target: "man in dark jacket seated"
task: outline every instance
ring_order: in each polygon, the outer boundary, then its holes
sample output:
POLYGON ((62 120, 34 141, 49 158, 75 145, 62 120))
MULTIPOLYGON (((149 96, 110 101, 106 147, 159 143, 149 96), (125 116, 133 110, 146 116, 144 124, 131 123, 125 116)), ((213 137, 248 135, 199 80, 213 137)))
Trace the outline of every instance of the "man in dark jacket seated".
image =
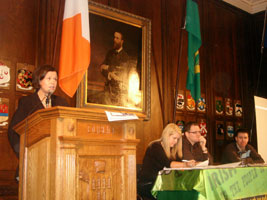
POLYGON ((237 162, 241 161, 241 157, 244 158, 245 158, 245 162, 248 163, 252 164, 253 163, 264 163, 264 161, 262 158, 253 147, 249 143, 248 145, 249 137, 249 130, 242 128, 243 129, 238 129, 235 133, 235 142, 231 143, 232 144, 227 145, 222 155, 222 162, 223 164, 228 163, 237 162))
POLYGON ((210 155, 206 146, 206 139, 201 135, 201 131, 198 123, 194 122, 189 122, 185 125, 184 132, 184 133, 182 145, 183 156, 183 160, 195 160, 197 163, 209 160, 209 163, 212 163, 212 159, 210 155))

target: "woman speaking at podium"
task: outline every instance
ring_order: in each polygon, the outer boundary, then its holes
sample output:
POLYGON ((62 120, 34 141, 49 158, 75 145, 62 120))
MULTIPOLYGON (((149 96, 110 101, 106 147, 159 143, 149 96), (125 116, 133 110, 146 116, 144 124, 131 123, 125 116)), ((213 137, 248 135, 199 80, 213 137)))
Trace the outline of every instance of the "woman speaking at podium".
MULTIPOLYGON (((13 116, 8 128, 8 138, 13 150, 18 158, 19 158, 20 141, 20 137, 13 129, 14 126, 23 120, 28 116, 38 110, 56 106, 68 106, 67 101, 63 98, 52 94, 56 91, 58 75, 56 69, 50 65, 44 65, 37 68, 33 73, 33 87, 36 89, 34 93, 28 96, 23 97, 19 100, 18 107, 13 116)), ((18 169, 17 167, 16 176, 17 181, 18 179, 18 169)))

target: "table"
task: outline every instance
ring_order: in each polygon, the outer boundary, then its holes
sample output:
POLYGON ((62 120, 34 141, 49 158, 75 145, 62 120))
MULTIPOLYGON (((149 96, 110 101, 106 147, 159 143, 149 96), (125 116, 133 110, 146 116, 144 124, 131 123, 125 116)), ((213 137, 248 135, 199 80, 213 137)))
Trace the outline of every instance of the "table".
POLYGON ((182 199, 205 199, 212 200, 221 199, 219 200, 228 199, 239 199, 263 195, 263 199, 267 199, 267 166, 263 167, 249 167, 227 168, 216 168, 184 170, 162 170, 159 174, 152 190, 152 195, 159 200, 182 199))

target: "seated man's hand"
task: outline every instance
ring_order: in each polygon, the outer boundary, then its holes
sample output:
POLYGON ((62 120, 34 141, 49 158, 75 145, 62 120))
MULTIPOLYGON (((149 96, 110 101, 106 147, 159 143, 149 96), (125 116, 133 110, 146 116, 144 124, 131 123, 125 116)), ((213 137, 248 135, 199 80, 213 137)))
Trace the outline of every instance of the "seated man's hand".
POLYGON ((202 135, 199 140, 200 144, 201 147, 203 151, 206 150, 206 140, 202 135))

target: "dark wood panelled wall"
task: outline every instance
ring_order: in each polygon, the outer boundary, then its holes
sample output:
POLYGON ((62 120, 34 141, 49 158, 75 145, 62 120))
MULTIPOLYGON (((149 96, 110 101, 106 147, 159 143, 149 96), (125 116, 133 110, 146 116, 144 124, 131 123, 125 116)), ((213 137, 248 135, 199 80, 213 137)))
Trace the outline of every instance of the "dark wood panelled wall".
MULTIPOLYGON (((227 141, 223 140, 216 140, 215 134, 216 128, 216 121, 231 122, 241 121, 245 127, 251 128, 253 113, 253 96, 255 92, 259 59, 259 47, 262 31, 264 14, 250 15, 219 0, 199 0, 199 6, 202 40, 202 46, 200 50, 201 80, 201 88, 206 97, 207 109, 206 114, 200 114, 196 112, 191 113, 186 111, 177 112, 173 120, 174 94, 177 75, 177 66, 179 70, 179 89, 186 91, 187 51, 187 33, 181 29, 183 21, 186 0, 95 0, 95 2, 106 5, 150 19, 152 23, 151 80, 151 117, 150 121, 137 122, 137 136, 140 140, 137 151, 137 163, 141 163, 146 147, 151 141, 160 137, 162 129, 167 123, 180 119, 187 121, 202 118, 206 119, 208 134, 208 147, 216 162, 219 162, 220 151, 227 141), (243 105, 243 118, 220 117, 215 115, 215 96, 241 100, 243 105), (180 52, 179 45, 184 45, 180 52), (183 40, 179 41, 182 33, 183 40)), ((58 67, 61 28, 64 0, 34 0, 12 1, 0 0, 0 60, 10 62, 12 78, 9 90, 0 90, 0 97, 9 97, 9 118, 13 115, 15 108, 15 103, 18 98, 23 95, 15 90, 15 75, 16 63, 28 63, 36 66, 40 64, 50 63, 58 67)), ((5 179, 11 178, 17 165, 17 161, 8 143, 6 129, 0 127, 0 178, 5 179)), ((259 90, 261 96, 267 96, 264 87, 266 83, 261 79, 259 90)), ((256 134, 255 129, 252 135, 252 143, 256 146, 256 134)), ((67 101, 75 107, 75 97, 67 101)), ((57 94, 68 98, 58 89, 57 94)), ((264 63, 266 69, 266 57, 264 63)))
MULTIPOLYGON (((37 1, 10 1, 0 0, 0 47, 0 62, 9 65, 11 69, 10 74, 11 72, 10 89, 8 90, 0 90, 0 98, 9 98, 9 118, 14 113, 16 100, 21 97, 24 93, 15 92, 15 71, 17 63, 22 63, 35 64, 37 29, 37 1)), ((14 180, 14 175, 18 162, 15 155, 10 147, 7 137, 7 127, 0 127, 0 183, 10 180, 14 180)))

